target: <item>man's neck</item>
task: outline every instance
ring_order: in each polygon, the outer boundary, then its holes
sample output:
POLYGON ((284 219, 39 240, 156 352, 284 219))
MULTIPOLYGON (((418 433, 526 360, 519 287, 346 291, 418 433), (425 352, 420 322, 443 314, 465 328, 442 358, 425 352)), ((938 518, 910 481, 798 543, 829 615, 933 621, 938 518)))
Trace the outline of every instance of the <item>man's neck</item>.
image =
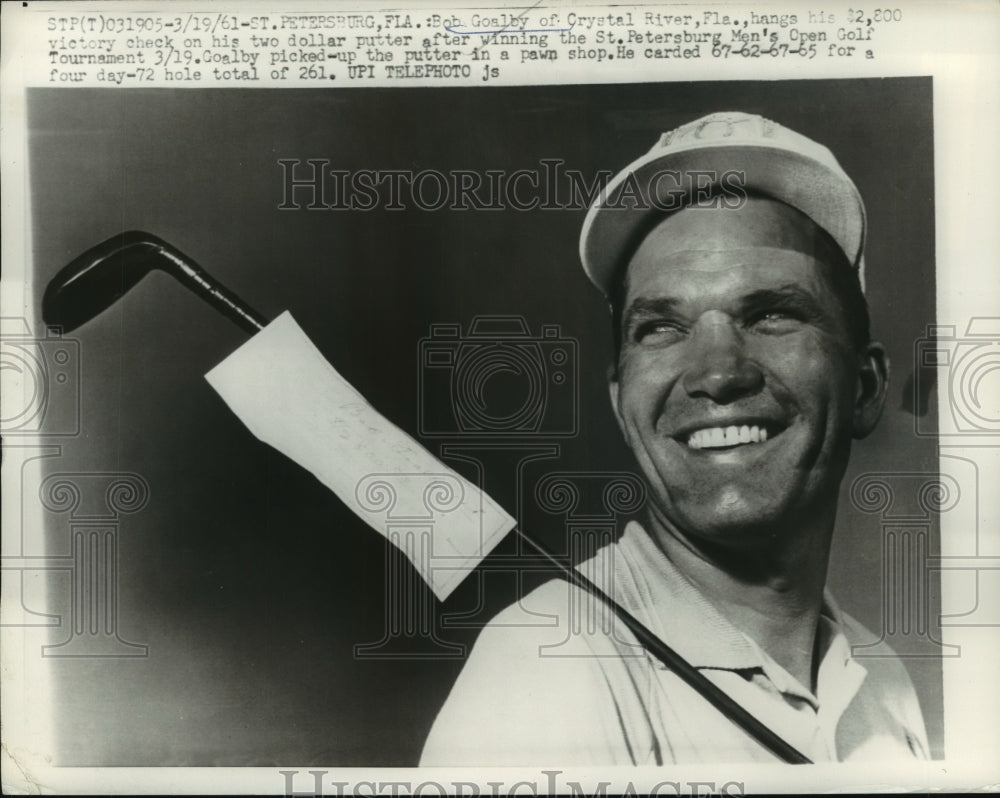
POLYGON ((822 604, 834 515, 832 511, 818 522, 807 523, 793 533, 775 536, 771 543, 749 550, 714 549, 709 545, 695 543, 655 513, 650 513, 651 532, 656 542, 680 571, 687 576, 730 622, 753 640, 773 659, 810 690, 815 690, 815 674, 818 664, 814 655, 818 622, 822 604))

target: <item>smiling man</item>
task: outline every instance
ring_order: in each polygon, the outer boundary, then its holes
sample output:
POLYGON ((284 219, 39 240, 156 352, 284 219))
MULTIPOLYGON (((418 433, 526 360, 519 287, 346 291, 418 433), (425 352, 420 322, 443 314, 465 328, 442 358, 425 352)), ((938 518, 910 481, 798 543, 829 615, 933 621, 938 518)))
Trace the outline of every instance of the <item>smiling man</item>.
MULTIPOLYGON (((762 117, 722 112, 665 133, 651 151, 618 174, 587 216, 580 240, 584 270, 610 300, 617 354, 608 387, 614 414, 649 488, 645 517, 628 525, 621 539, 579 566, 592 580, 745 708, 814 762, 927 758, 928 748, 920 708, 905 669, 886 646, 859 662, 851 657, 852 645, 872 643, 877 637, 839 610, 824 586, 838 498, 853 439, 866 437, 879 420, 889 375, 884 348, 871 340, 863 287, 864 206, 854 184, 825 147, 762 117), (738 202, 716 190, 735 174, 744 190, 738 202)), ((624 626, 609 622, 597 601, 565 583, 553 580, 501 614, 483 631, 426 744, 423 764, 566 765, 774 761, 772 756, 645 650, 624 626), (556 627, 526 624, 524 610, 557 619, 556 627)))

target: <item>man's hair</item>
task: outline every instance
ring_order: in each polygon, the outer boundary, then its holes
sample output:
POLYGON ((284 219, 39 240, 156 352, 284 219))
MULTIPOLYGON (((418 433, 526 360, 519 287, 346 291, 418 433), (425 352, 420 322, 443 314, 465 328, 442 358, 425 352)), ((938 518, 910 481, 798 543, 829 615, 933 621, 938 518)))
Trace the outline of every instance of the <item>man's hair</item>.
MULTIPOLYGON (((837 299, 855 350, 859 352, 871 341, 869 308, 860 283, 859 272, 828 233, 816 224, 818 243, 816 257, 828 265, 826 277, 837 299)), ((629 262, 641 242, 640 238, 631 249, 625 253, 620 262, 608 297, 612 320, 614 348, 612 367, 612 376, 617 379, 624 333, 623 326, 624 304, 627 292, 627 273, 629 262)), ((665 214, 655 221, 661 222, 669 214, 665 214)), ((655 225, 645 227, 647 233, 655 225)))

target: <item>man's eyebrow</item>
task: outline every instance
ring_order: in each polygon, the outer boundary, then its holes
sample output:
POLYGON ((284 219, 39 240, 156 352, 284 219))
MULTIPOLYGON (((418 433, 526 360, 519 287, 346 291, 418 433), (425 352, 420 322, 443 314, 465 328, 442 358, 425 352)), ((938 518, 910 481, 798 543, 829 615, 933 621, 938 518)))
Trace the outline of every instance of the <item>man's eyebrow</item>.
POLYGON ((792 306, 802 311, 818 316, 822 315, 821 306, 814 295, 797 284, 789 283, 773 288, 756 290, 742 297, 739 304, 742 312, 753 311, 766 307, 776 305, 784 307, 792 306))

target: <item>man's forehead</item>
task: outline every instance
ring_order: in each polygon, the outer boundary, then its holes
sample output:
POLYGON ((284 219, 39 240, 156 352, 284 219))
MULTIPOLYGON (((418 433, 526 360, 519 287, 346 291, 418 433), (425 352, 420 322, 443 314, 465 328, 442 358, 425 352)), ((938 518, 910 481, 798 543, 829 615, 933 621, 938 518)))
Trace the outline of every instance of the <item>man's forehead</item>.
POLYGON ((823 263, 814 254, 783 247, 749 246, 714 249, 699 247, 679 250, 675 248, 659 251, 653 249, 636 255, 631 264, 630 273, 633 283, 637 272, 641 272, 645 277, 644 281, 656 280, 658 273, 666 272, 673 276, 681 272, 714 274, 716 279, 740 279, 740 273, 750 269, 760 278, 771 272, 785 280, 792 276, 802 279, 818 278, 824 268, 823 263))
POLYGON ((748 197, 743 205, 736 209, 695 207, 686 208, 663 219, 649 233, 637 248, 632 258, 667 257, 673 253, 692 252, 719 252, 756 249, 788 250, 816 257, 826 250, 823 231, 806 215, 784 203, 764 197, 748 197))

